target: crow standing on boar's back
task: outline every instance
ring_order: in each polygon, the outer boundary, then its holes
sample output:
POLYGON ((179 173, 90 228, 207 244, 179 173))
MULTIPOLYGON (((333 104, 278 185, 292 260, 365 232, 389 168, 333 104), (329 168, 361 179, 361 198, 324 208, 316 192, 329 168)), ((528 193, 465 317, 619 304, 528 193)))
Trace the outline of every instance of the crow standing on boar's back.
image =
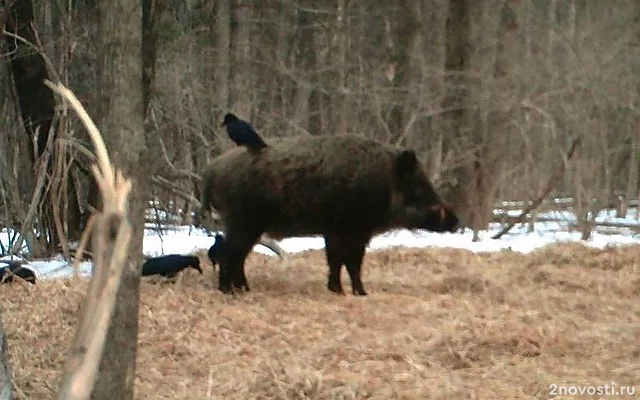
POLYGON ((223 122, 221 126, 226 126, 227 132, 231 140, 239 146, 245 146, 252 150, 259 150, 267 146, 267 145, 251 125, 247 122, 240 119, 232 113, 227 113, 224 117, 223 122))
POLYGON ((190 267, 194 268, 202 274, 203 272, 200 266, 199 257, 173 254, 162 256, 148 259, 142 266, 142 276, 156 275, 160 275, 168 278, 172 278, 177 275, 180 271, 190 267))
POLYGON ((263 232, 274 238, 315 235, 324 235, 326 256, 329 269, 327 288, 334 292, 343 293, 340 275, 342 266, 346 265, 354 295, 367 295, 361 280, 361 268, 366 246, 372 235, 395 228, 424 229, 438 232, 455 231, 458 225, 458 219, 453 210, 442 201, 430 182, 421 162, 413 150, 401 149, 360 136, 350 135, 321 135, 272 139, 268 151, 255 158, 246 149, 233 148, 218 156, 207 167, 203 174, 202 207, 200 212, 204 214, 212 208, 221 216, 225 227, 224 253, 220 255, 219 288, 224 293, 232 293, 234 288, 249 290, 244 271, 245 258, 263 232))

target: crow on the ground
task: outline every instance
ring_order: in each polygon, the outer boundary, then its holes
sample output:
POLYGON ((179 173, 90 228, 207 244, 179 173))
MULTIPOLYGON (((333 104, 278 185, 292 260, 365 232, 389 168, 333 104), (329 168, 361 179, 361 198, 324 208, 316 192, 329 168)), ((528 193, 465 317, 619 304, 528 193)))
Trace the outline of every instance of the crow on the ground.
POLYGON ((251 125, 247 122, 240 119, 232 113, 227 113, 224 117, 223 122, 221 126, 226 126, 227 132, 231 140, 239 146, 244 146, 251 150, 259 150, 267 146, 267 145, 251 125))
POLYGON ((213 245, 209 248, 208 252, 208 256, 211 261, 213 267, 215 268, 216 264, 219 264, 220 260, 221 253, 223 250, 224 241, 224 237, 219 231, 215 235, 215 241, 213 245))
POLYGON ((181 270, 191 267, 197 270, 202 274, 203 272, 200 266, 199 258, 195 256, 192 256, 173 254, 162 256, 148 259, 142 266, 142 276, 159 275, 169 278, 174 278, 181 270))
POLYGON ((13 282, 13 274, 23 279, 32 284, 36 284, 36 275, 34 271, 21 265, 25 263, 24 261, 0 261, 0 283, 9 283, 13 282))

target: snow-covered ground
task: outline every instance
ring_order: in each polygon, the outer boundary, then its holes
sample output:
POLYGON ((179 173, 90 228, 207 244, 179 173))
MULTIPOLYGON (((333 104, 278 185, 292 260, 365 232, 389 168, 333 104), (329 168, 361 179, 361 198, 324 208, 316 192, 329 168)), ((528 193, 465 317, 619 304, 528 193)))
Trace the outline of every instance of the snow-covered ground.
MULTIPOLYGON (((580 241, 580 233, 576 231, 572 232, 568 229, 568 223, 575 222, 575 216, 569 211, 548 213, 544 215, 567 222, 552 222, 536 223, 534 232, 527 234, 525 226, 517 225, 507 234, 496 240, 490 237, 501 229, 500 224, 492 224, 489 230, 480 233, 480 241, 472 242, 472 232, 467 230, 463 233, 446 233, 442 234, 422 231, 395 230, 374 237, 369 244, 369 251, 399 246, 419 248, 428 247, 447 247, 465 249, 476 252, 497 251, 504 249, 525 253, 551 243, 580 241)), ((187 225, 175 228, 164 228, 161 233, 152 229, 146 229, 143 247, 146 256, 155 256, 166 254, 188 254, 201 249, 208 249, 213 243, 214 239, 202 230, 187 225)), ((590 240, 584 243, 589 246, 600 247, 640 243, 640 235, 634 234, 632 230, 616 229, 614 234, 594 232, 590 240)), ((72 274, 72 268, 60 257, 50 260, 32 261, 28 264, 29 268, 34 269, 40 278, 52 278, 66 276, 72 274)), ((293 253, 313 249, 321 249, 325 246, 321 237, 287 238, 279 242, 282 249, 289 253, 293 253)), ((598 222, 604 221, 622 223, 630 225, 640 225, 636 209, 631 209, 625 218, 615 218, 615 211, 603 211, 596 217, 598 222)), ((80 266, 80 270, 83 275, 88 275, 91 268, 91 262, 83 262, 80 266)), ((6 248, 10 235, 4 229, 0 234, 0 241, 6 248)), ((254 251, 270 255, 274 255, 270 250, 260 245, 255 245, 254 251)), ((519 211, 511 210, 509 215, 518 215, 519 211)))

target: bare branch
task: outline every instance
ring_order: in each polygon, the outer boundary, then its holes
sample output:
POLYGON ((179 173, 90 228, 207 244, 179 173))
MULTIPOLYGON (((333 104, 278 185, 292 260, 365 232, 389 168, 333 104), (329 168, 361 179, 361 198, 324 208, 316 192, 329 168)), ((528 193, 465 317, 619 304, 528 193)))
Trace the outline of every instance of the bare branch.
POLYGON ((158 142, 163 154, 163 158, 165 162, 176 174, 201 181, 201 177, 197 174, 191 171, 186 170, 177 168, 170 160, 168 154, 166 147, 162 138, 158 138, 158 142))
MULTIPOLYGON (((111 165, 105 145, 97 128, 73 93, 60 83, 55 85, 45 80, 45 84, 68 101, 79 116, 89 133, 97 153, 98 165, 91 166, 104 203, 102 213, 96 215, 96 230, 93 235, 94 261, 95 266, 84 309, 83 316, 75 336, 70 355, 65 366, 59 394, 59 399, 88 399, 93 388, 104 346, 105 339, 115 305, 115 301, 127 255, 132 228, 127 218, 128 199, 132 183, 111 165)), ((94 223, 90 223, 87 229, 91 230, 94 223)))
POLYGON ((573 141, 566 155, 566 159, 563 159, 558 169, 549 179, 546 186, 542 191, 538 198, 534 201, 520 213, 520 215, 511 221, 499 232, 492 237, 492 239, 498 239, 511 230, 515 225, 524 221, 529 213, 537 208, 551 192, 557 183, 559 182, 563 175, 568 162, 572 157, 582 138, 578 137, 573 140, 573 141))
MULTIPOLYGON (((44 191, 45 178, 47 177, 47 168, 51 155, 53 144, 53 135, 50 134, 43 154, 39 161, 36 184, 34 190, 31 202, 26 216, 22 225, 22 233, 18 238, 13 249, 11 250, 10 254, 14 254, 21 249, 23 241, 26 235, 29 235, 31 222, 36 215, 36 212, 44 191)), ((40 127, 36 127, 36 136, 40 127)))
POLYGON ((200 201, 190 194, 184 191, 179 188, 169 180, 159 175, 152 176, 152 182, 178 196, 188 201, 193 205, 198 208, 200 207, 200 201))
POLYGON ((79 277, 79 264, 87 244, 90 236, 93 231, 96 222, 95 218, 95 214, 91 214, 88 219, 85 229, 82 234, 79 244, 75 252, 73 263, 73 271, 74 277, 79 277))
POLYGON ((59 77, 51 61, 44 51, 41 43, 35 29, 33 30, 37 43, 33 43, 22 37, 14 33, 6 31, 3 28, 2 33, 5 35, 15 39, 21 42, 35 50, 43 59, 47 67, 48 71, 55 80, 59 80, 59 77))

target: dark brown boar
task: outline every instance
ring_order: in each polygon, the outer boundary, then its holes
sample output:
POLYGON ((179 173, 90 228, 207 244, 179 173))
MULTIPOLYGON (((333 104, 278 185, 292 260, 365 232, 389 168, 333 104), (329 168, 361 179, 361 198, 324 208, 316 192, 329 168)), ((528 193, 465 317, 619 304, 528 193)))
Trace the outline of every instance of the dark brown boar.
POLYGON ((434 190, 420 161, 413 150, 399 149, 364 137, 351 135, 326 135, 322 136, 303 136, 275 139, 259 154, 254 154, 241 147, 233 148, 215 158, 207 167, 203 175, 204 186, 201 212, 210 211, 212 206, 221 217, 226 231, 224 257, 220 258, 219 289, 226 293, 233 293, 233 287, 249 290, 244 271, 244 260, 258 238, 264 233, 274 238, 314 235, 324 235, 326 256, 329 267, 328 290, 344 294, 340 278, 341 265, 346 265, 354 295, 366 295, 361 279, 361 267, 366 246, 374 234, 396 228, 423 229, 440 232, 456 230, 459 219, 434 190))

